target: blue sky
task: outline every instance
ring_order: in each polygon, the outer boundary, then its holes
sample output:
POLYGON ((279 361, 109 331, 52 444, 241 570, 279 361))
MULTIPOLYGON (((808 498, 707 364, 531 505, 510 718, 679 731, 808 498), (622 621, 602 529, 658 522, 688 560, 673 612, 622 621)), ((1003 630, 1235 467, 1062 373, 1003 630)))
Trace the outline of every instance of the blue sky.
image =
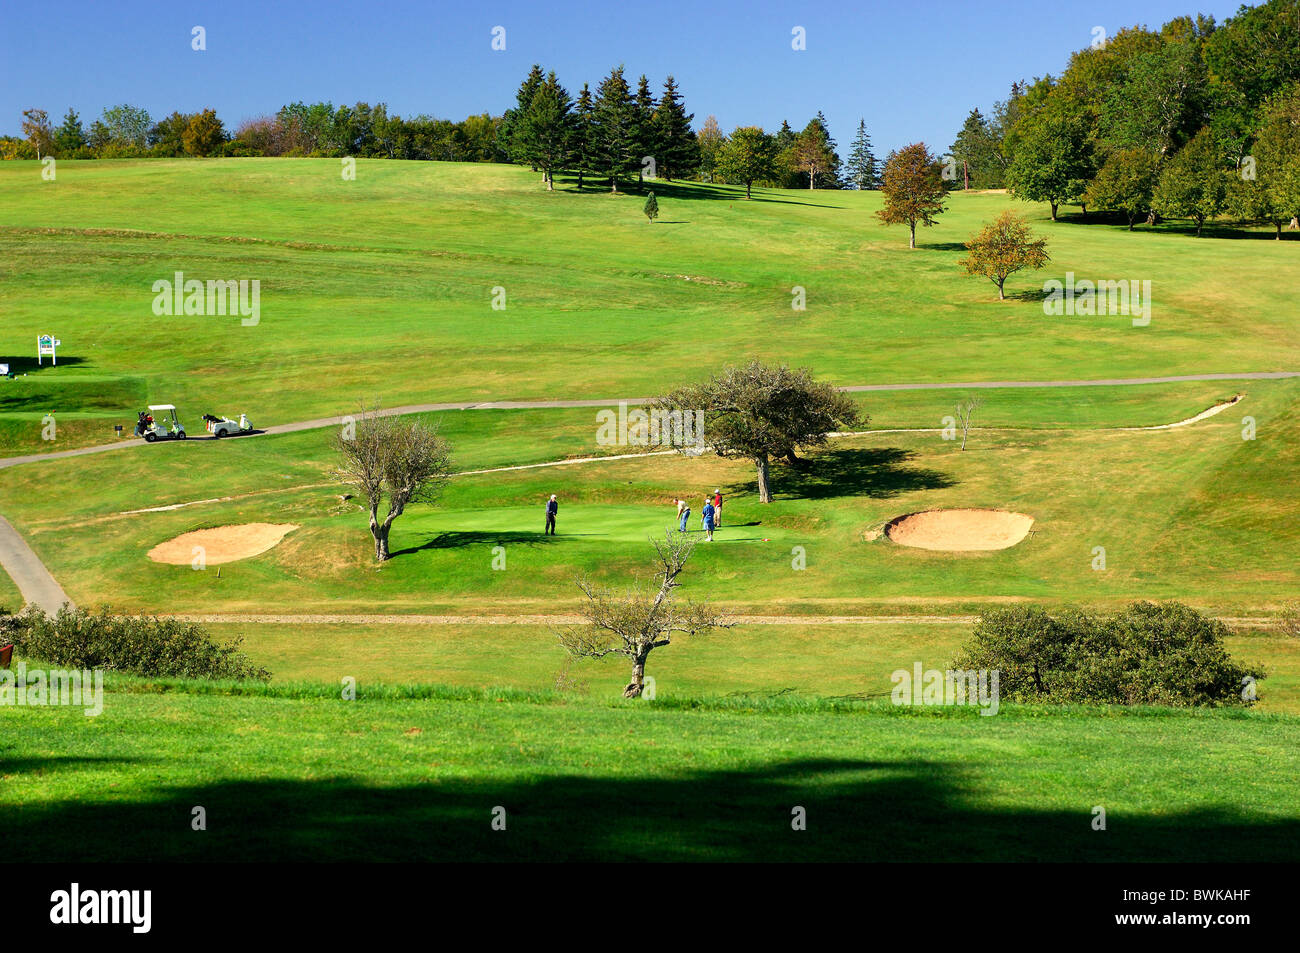
POLYGON ((1090 44, 1095 25, 1110 31, 1139 22, 1154 27, 1179 14, 1209 13, 1221 22, 1239 6, 1236 0, 903 0, 826 3, 778 3, 771 0, 619 3, 507 2, 228 0, 217 2, 66 2, 47 4, 6 0, 0 7, 0 132, 18 133, 23 108, 43 107, 56 122, 71 104, 88 124, 106 106, 126 101, 146 107, 154 117, 213 106, 229 127, 292 101, 387 102, 391 111, 457 119, 474 112, 501 113, 533 61, 554 69, 571 91, 599 81, 613 65, 624 63, 631 79, 644 72, 657 90, 666 74, 674 73, 699 124, 712 112, 725 131, 752 123, 773 130, 786 118, 798 129, 820 109, 844 153, 861 116, 866 119, 877 154, 918 139, 945 151, 970 108, 1004 98, 1011 81, 1062 70, 1071 51, 1090 44), (191 28, 206 28, 207 51, 191 50, 191 28), (491 50, 493 27, 505 27, 506 51, 491 50), (806 30, 806 50, 791 50, 792 28, 806 30))

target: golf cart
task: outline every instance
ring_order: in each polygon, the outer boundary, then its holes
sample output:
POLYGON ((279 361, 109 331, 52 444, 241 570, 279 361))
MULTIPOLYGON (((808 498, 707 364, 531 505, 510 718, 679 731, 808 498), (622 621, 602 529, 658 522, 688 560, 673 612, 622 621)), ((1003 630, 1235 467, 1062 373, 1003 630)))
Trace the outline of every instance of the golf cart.
POLYGON ((245 414, 241 414, 238 421, 210 414, 204 414, 203 419, 208 432, 218 438, 252 432, 253 428, 245 414))
POLYGON ((178 422, 175 405, 148 405, 148 412, 140 412, 135 429, 135 435, 142 437, 148 442, 154 442, 161 439, 185 439, 187 435, 183 426, 178 422), (170 414, 170 430, 165 419, 161 424, 155 419, 154 412, 170 414))

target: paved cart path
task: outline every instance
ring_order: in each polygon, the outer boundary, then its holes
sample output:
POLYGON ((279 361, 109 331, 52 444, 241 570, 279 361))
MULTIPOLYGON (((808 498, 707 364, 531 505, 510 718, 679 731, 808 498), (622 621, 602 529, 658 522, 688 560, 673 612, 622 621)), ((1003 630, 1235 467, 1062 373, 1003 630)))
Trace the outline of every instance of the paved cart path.
MULTIPOLYGON (((865 392, 921 390, 1081 387, 1086 386, 1122 386, 1222 380, 1274 380, 1300 377, 1300 372, 1245 372, 1174 376, 1080 380, 967 382, 851 385, 840 389, 850 393, 865 392)), ((650 398, 643 398, 427 403, 383 409, 379 413, 386 416, 438 412, 501 409, 556 409, 645 404, 650 398)), ((53 452, 0 458, 0 468, 45 461, 145 446, 142 440, 131 438, 114 443, 53 452)), ((290 433, 342 425, 343 415, 274 425, 235 439, 248 439, 261 435, 290 433)), ((211 440, 216 438, 204 436, 189 439, 211 440)))
POLYGON ((36 605, 52 615, 65 603, 73 606, 68 596, 18 532, 4 517, 0 515, 0 563, 17 586, 26 603, 36 605))

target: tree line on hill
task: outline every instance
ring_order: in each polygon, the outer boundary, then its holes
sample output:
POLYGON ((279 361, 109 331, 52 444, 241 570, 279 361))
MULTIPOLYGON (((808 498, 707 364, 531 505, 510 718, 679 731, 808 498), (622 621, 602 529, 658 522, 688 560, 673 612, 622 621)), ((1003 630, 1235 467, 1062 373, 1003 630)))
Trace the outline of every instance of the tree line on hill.
POLYGON ((724 136, 714 116, 708 116, 697 134, 673 75, 667 77, 657 100, 645 75, 639 77, 634 91, 620 64, 593 90, 584 82, 575 100, 552 71, 546 73, 536 64, 517 90, 515 107, 504 113, 500 137, 508 157, 541 172, 547 189, 553 189, 556 170, 576 175, 579 189, 588 178, 604 181, 613 192, 624 178, 696 178, 746 185, 748 194, 754 184, 778 187, 839 188, 873 188, 878 180, 878 167, 863 120, 848 162, 843 168, 825 118, 820 112, 797 134, 786 121, 774 135, 755 127, 742 127, 724 136))
POLYGON ((1255 8, 1246 7, 1220 25, 1207 16, 1177 17, 1156 30, 1135 26, 1073 54, 1063 74, 1014 83, 1007 99, 995 104, 989 116, 973 108, 950 149, 956 178, 976 188, 1006 188, 1023 199, 1050 204, 1053 219, 1062 203, 1122 214, 1130 226, 1162 217, 1191 218, 1199 232, 1206 221, 1225 214, 1247 223, 1271 223, 1277 231, 1300 215, 1300 4, 1293 0, 1271 0, 1255 8))
POLYGON ((127 104, 109 107, 87 127, 71 107, 57 126, 42 108, 23 111, 22 137, 0 136, 0 158, 101 158, 249 156, 314 156, 523 163, 542 173, 544 186, 552 190, 556 171, 576 175, 579 189, 589 180, 603 182, 615 192, 620 181, 645 178, 686 179, 784 188, 877 188, 881 172, 863 119, 859 123, 847 160, 843 162, 821 111, 798 133, 785 121, 775 134, 749 125, 725 135, 712 115, 695 131, 681 91, 671 74, 656 97, 643 74, 632 86, 620 64, 593 89, 585 82, 574 98, 554 74, 535 64, 518 88, 515 105, 498 117, 485 113, 456 122, 423 115, 407 118, 389 112, 386 103, 335 106, 328 102, 288 104, 272 115, 243 120, 232 132, 211 108, 195 113, 175 112, 156 122, 144 108, 127 104))
POLYGON ((243 120, 232 133, 212 109, 190 114, 175 112, 155 122, 146 109, 128 104, 109 107, 86 128, 77 112, 70 108, 59 125, 54 126, 45 110, 30 109, 23 112, 22 137, 0 136, 0 159, 42 158, 47 155, 74 159, 159 157, 267 156, 364 157, 482 162, 509 161, 497 140, 501 119, 485 114, 470 116, 458 122, 421 115, 409 118, 389 114, 386 103, 335 106, 327 102, 286 104, 272 115, 243 120))

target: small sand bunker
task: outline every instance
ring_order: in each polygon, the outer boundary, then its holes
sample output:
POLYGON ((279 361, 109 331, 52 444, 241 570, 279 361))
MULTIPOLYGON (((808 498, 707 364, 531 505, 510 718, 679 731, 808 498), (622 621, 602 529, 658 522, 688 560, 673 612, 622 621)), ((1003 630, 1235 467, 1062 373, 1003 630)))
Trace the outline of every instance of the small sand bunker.
POLYGON ((1028 515, 1000 510, 978 509, 947 509, 920 512, 899 517, 885 526, 885 534, 892 542, 911 547, 939 551, 981 551, 1005 549, 1025 539, 1035 520, 1028 515))
POLYGON ((290 532, 298 528, 296 524, 251 523, 204 529, 185 533, 159 544, 149 551, 148 556, 152 561, 175 565, 190 565, 196 557, 194 547, 202 547, 204 562, 209 565, 226 563, 258 555, 273 548, 290 532))

